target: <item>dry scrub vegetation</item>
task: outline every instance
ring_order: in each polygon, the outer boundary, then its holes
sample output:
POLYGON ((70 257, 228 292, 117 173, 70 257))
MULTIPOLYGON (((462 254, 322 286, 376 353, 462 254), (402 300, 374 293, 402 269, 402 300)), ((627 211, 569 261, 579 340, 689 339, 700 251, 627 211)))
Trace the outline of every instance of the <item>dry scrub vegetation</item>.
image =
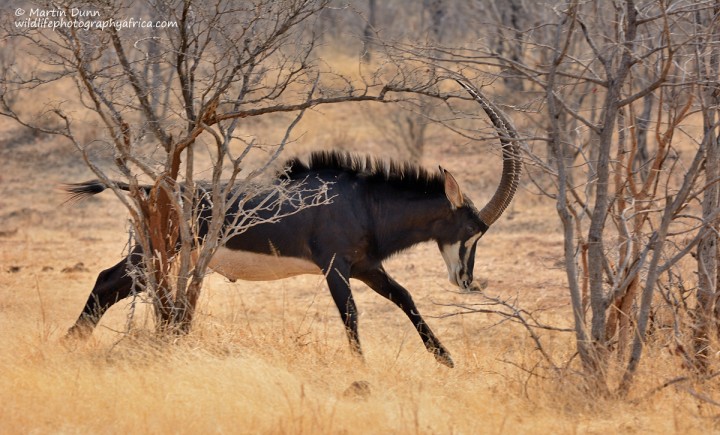
MULTIPOLYGON (((317 277, 301 277, 266 283, 230 282, 215 274, 207 282, 194 329, 188 336, 168 340, 153 335, 148 305, 139 302, 131 333, 126 332, 129 301, 120 303, 106 315, 89 343, 63 341, 63 336, 80 311, 98 271, 118 261, 126 238, 126 214, 111 194, 72 205, 63 204, 65 197, 54 187, 89 176, 72 149, 46 137, 31 137, 19 130, 3 128, 1 145, 2 225, 0 264, 0 401, 0 424, 3 433, 208 433, 502 433, 507 432, 582 433, 634 432, 653 433, 705 433, 720 429, 717 408, 703 400, 704 395, 717 397, 717 387, 687 382, 654 391, 682 372, 664 333, 658 334, 643 364, 635 393, 628 400, 594 399, 584 394, 582 379, 569 368, 565 374, 543 371, 544 363, 524 329, 487 313, 428 319, 455 357, 456 369, 441 367, 425 350, 409 322, 396 307, 356 282, 366 363, 361 365, 350 353, 336 310, 324 283, 317 277), (350 387, 358 381, 368 389, 350 387)), ((518 298, 523 309, 543 310, 540 317, 550 324, 570 326, 569 309, 561 268, 562 242, 549 205, 523 190, 508 214, 479 245, 475 275, 487 282, 486 294, 518 298)), ((456 311, 440 304, 479 302, 479 294, 458 294, 446 280, 445 267, 435 246, 423 245, 391 260, 387 267, 413 294, 422 312, 437 317, 456 311)), ((467 156, 452 144, 437 144, 425 158, 427 167, 439 162, 454 170, 471 197, 482 199, 494 188, 485 181, 497 170, 497 157, 480 152, 467 156)), ((569 360, 574 349, 570 333, 541 333, 548 351, 560 361, 569 360)), ((318 119, 309 118, 304 128, 314 139, 317 126, 330 122, 342 129, 344 112, 325 111, 318 119)), ((294 148, 298 153, 318 147, 317 142, 301 142, 294 148)), ((357 144, 373 147, 369 134, 357 134, 357 144)))
MULTIPOLYGON (((378 22, 357 8, 332 8, 337 2, 288 0, 311 17, 293 33, 268 38, 268 47, 251 47, 255 40, 224 37, 241 28, 229 3, 219 0, 218 16, 183 14, 188 28, 211 41, 191 96, 178 91, 180 81, 190 78, 187 56, 178 61, 173 30, 156 40, 139 33, 80 33, 47 38, 42 32, 0 50, 3 87, 0 144, 0 433, 616 433, 720 433, 717 337, 708 332, 714 301, 707 299, 706 325, 693 324, 693 313, 700 310, 697 262, 689 253, 655 284, 646 285, 647 261, 666 198, 673 198, 696 151, 699 161, 718 127, 713 83, 687 66, 703 56, 716 67, 718 5, 707 2, 642 2, 639 20, 633 0, 615 2, 613 12, 573 0, 552 6, 521 1, 423 2, 419 14, 409 1, 389 2, 378 22), (484 292, 460 292, 448 282, 444 261, 434 244, 423 244, 388 260, 386 270, 410 291, 427 321, 456 360, 454 370, 437 364, 402 311, 359 282, 353 283, 366 362, 351 355, 337 309, 321 276, 304 276, 271 282, 231 282, 216 273, 206 277, 188 335, 157 332, 152 301, 142 296, 112 306, 87 342, 64 338, 81 311, 99 272, 123 259, 133 225, 127 210, 111 192, 70 204, 58 185, 95 178, 98 172, 113 177, 168 182, 164 158, 178 151, 173 182, 213 178, 213 169, 228 168, 228 153, 249 149, 241 179, 284 146, 281 159, 323 149, 342 149, 400 159, 415 159, 428 168, 447 167, 476 204, 484 204, 495 189, 502 160, 497 140, 474 115, 480 107, 465 105, 449 88, 460 75, 486 89, 508 112, 532 144, 524 149, 528 173, 511 205, 478 245, 474 277, 484 292), (605 244, 594 250, 604 261, 587 263, 589 215, 601 208, 605 244), (646 176, 665 139, 668 145, 660 163, 660 186, 649 195, 626 187, 646 176), (608 208, 596 207, 596 163, 607 159, 611 189, 608 208), (229 53, 236 53, 245 70, 225 85, 215 72, 230 70, 229 53), (307 108, 254 117, 253 109, 305 103, 307 108), (56 76, 37 74, 75 47, 83 47, 58 63, 69 67, 56 76), (148 93, 139 92, 126 76, 142 69, 148 93), (640 130, 644 133, 645 161, 623 165, 627 156, 641 149, 640 130), (635 335, 641 307, 652 305, 644 334, 635 335), (651 215, 627 236, 627 216, 651 215), (112 57, 125 44, 134 66, 130 67, 112 57), (563 228, 554 201, 562 209, 575 213, 563 228), (623 39, 631 26, 640 27, 637 43, 623 39), (82 150, 101 170, 93 173, 83 161, 82 150), (398 98, 400 105, 360 101, 366 95, 380 102, 398 98), (532 328, 507 313, 515 306, 532 328), (683 300, 661 301, 660 288, 683 300), (641 114, 661 113, 642 126, 641 114), (143 43, 158 56, 148 63, 143 43), (641 294, 654 295, 656 304, 644 304, 641 294), (629 351, 635 343, 643 353, 641 360, 629 351), (352 104, 325 104, 331 96, 352 104), (223 147, 217 131, 230 130, 223 147), (171 84, 163 107, 164 81, 171 84), (640 361, 636 371, 628 369, 628 361, 640 361), (194 167, 187 163, 190 148, 194 153, 194 167), (676 138, 661 136, 677 127, 676 138), (36 130, 19 125, 31 120, 36 130), (451 134, 449 126, 469 135, 451 134), (146 173, 137 168, 151 161, 146 173)), ((695 242, 702 221, 711 233, 718 209, 704 210, 703 184, 713 178, 696 166, 692 201, 678 215, 663 251, 663 261, 695 242)), ((243 11, 258 22, 286 17, 275 1, 258 1, 263 7, 243 11)), ((153 3, 117 2, 119 12, 135 12, 153 3)), ((185 40, 184 55, 198 48, 185 40)))

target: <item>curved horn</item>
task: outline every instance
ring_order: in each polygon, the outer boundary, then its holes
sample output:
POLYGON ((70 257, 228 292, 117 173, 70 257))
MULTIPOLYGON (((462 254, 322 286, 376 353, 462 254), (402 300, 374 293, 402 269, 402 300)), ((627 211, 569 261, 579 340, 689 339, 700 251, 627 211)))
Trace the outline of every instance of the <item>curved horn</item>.
POLYGON ((498 188, 488 203, 479 212, 480 219, 489 226, 499 218, 510 203, 517 189, 521 172, 521 160, 519 144, 521 138, 509 118, 478 90, 470 85, 458 80, 459 84, 479 103, 490 119, 498 133, 502 145, 503 167, 501 179, 498 188))

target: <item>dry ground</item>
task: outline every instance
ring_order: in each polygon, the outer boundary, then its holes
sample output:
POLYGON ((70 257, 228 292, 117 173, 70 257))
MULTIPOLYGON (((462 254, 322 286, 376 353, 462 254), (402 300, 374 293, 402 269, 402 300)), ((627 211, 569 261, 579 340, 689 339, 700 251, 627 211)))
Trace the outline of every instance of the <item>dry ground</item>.
MULTIPOLYGON (((216 274, 208 278, 195 328, 189 336, 166 342, 153 336, 146 304, 139 303, 130 335, 125 333, 130 302, 119 303, 107 314, 88 343, 63 341, 63 335, 79 313, 99 271, 119 261, 126 241, 126 213, 111 192, 72 206, 64 205, 57 184, 93 178, 70 147, 49 137, 37 137, 5 124, 0 130, 0 414, 0 433, 572 433, 704 433, 720 431, 719 410, 679 389, 666 388, 636 403, 607 399, 596 402, 581 395, 582 381, 569 371, 564 377, 549 373, 524 330, 487 314, 441 317, 457 310, 444 304, 480 302, 480 295, 457 293, 447 281, 444 263, 433 244, 419 246, 390 260, 386 269, 412 292, 419 307, 457 362, 455 370, 441 366, 426 352, 408 320, 397 308, 359 283, 354 283, 366 364, 351 358, 338 315, 324 284, 318 277, 302 277, 267 283, 229 282, 216 274), (369 387, 353 390, 353 382, 369 387)), ((480 243, 475 276, 487 282, 486 294, 518 297, 523 308, 543 311, 543 319, 568 327, 568 299, 560 266, 561 240, 552 205, 523 189, 509 211, 480 243)), ((439 163, 453 171, 468 194, 480 204, 493 191, 500 159, 484 145, 462 148, 456 144, 434 143, 424 161, 430 168, 439 163)), ((340 114, 331 124, 318 112, 305 120, 307 133, 290 153, 349 139, 355 147, 383 152, 383 144, 366 142, 371 133, 350 130, 353 113, 340 114), (334 128, 314 128, 326 122, 334 128)), ((677 374, 679 362, 663 346, 654 346, 646 357, 633 398, 639 397, 677 374)), ((566 334, 542 335, 548 350, 560 365, 573 358, 572 336, 566 334)), ((691 391, 701 395, 706 385, 691 391)))

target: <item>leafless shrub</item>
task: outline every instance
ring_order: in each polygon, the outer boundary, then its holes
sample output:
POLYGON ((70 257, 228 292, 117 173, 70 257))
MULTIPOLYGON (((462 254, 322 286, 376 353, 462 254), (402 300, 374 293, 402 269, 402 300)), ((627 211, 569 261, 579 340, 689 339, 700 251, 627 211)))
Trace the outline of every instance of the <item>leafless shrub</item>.
MULTIPOLYGON (((211 4, 168 0, 138 3, 119 0, 99 4, 92 2, 36 2, 32 6, 70 17, 73 8, 93 11, 101 21, 122 20, 137 14, 154 21, 161 19, 173 25, 154 29, 113 27, 82 29, 70 26, 50 30, 6 25, 8 40, 25 49, 41 69, 36 72, 3 62, 0 107, 4 116, 43 133, 66 137, 75 147, 103 185, 111 188, 130 213, 132 244, 141 247, 144 259, 135 279, 138 290, 146 290, 152 297, 160 330, 188 330, 209 262, 217 247, 227 238, 258 223, 257 209, 228 212, 234 204, 254 197, 271 220, 283 218, 280 205, 303 197, 283 183, 267 184, 262 175, 276 170, 277 162, 308 107, 357 101, 397 101, 388 94, 394 91, 413 93, 413 87, 399 80, 382 84, 373 80, 358 88, 348 78, 323 70, 321 61, 314 55, 318 36, 311 30, 329 2, 322 0, 263 1, 251 3, 218 0, 211 4), (243 130, 243 121, 274 113, 296 113, 276 145, 262 147, 265 159, 250 170, 248 156, 259 151, 258 141, 243 130), (15 96, 60 86, 72 90, 67 100, 51 101, 41 110, 49 122, 39 123, 37 116, 18 109, 15 96), (96 149, 111 150, 114 169, 93 158, 96 149), (210 176, 206 183, 195 179, 200 171, 210 176), (95 126, 90 131, 83 129, 83 122, 95 126)), ((321 188, 296 208, 318 206, 331 200, 321 188)))

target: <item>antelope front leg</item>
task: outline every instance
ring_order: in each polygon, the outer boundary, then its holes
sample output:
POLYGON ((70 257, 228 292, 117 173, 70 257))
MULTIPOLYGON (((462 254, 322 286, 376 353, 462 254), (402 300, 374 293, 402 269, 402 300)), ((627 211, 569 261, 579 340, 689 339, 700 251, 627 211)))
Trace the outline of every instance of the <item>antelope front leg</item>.
POLYGON ((379 267, 357 276, 376 292, 394 303, 404 312, 414 325, 424 344, 428 351, 432 353, 438 362, 452 368, 454 367, 454 363, 449 352, 444 347, 421 316, 410 294, 406 289, 389 277, 382 267, 379 267))

